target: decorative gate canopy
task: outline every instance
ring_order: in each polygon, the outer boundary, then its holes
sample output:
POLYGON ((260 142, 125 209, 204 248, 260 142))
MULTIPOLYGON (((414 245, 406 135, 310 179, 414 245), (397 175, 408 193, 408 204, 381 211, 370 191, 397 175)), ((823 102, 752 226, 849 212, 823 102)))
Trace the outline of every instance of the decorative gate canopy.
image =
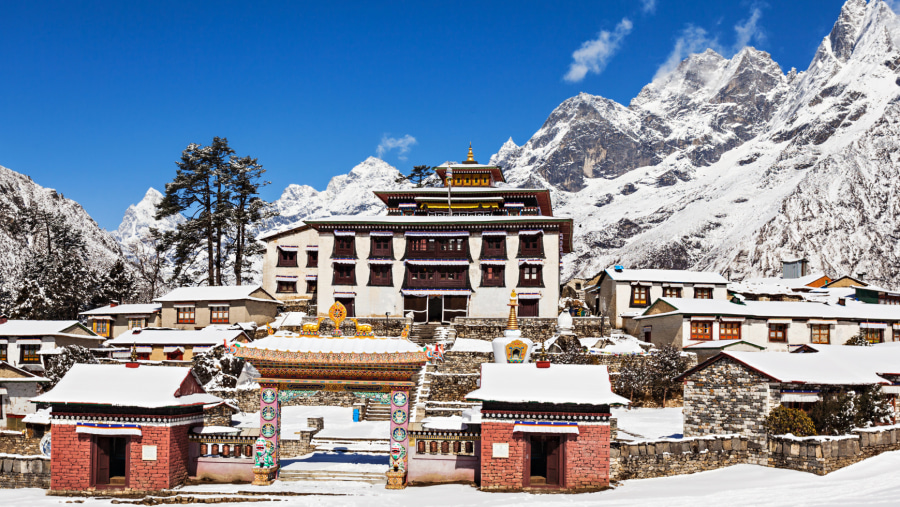
POLYGON ((339 301, 329 309, 329 317, 334 323, 334 336, 318 335, 319 323, 303 325, 303 334, 290 336, 276 334, 234 349, 235 355, 249 361, 260 373, 261 439, 265 441, 265 449, 254 470, 257 478, 254 484, 268 484, 278 473, 278 444, 281 423, 280 402, 294 398, 308 396, 320 391, 341 393, 348 392, 386 404, 391 403, 391 468, 396 472, 405 472, 408 449, 409 392, 416 387, 412 378, 428 360, 426 350, 408 340, 408 326, 399 337, 375 337, 370 326, 351 319, 357 325, 354 336, 342 336, 341 323, 346 319, 346 309, 339 301), (266 454, 272 455, 273 466, 266 467, 266 454))

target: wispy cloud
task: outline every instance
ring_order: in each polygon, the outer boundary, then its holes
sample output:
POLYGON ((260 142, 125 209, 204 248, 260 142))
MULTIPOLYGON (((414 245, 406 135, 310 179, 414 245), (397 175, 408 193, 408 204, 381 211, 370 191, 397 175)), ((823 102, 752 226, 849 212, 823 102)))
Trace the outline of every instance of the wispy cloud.
POLYGON ((733 49, 733 53, 736 53, 752 42, 763 43, 765 39, 765 35, 761 28, 757 25, 762 15, 761 11, 758 7, 754 7, 749 18, 739 23, 734 26, 736 37, 735 43, 733 49))
POLYGON ((645 13, 651 14, 655 12, 656 6, 656 0, 641 0, 641 10, 645 13))
POLYGON ((613 31, 602 30, 595 39, 584 42, 581 47, 572 54, 573 61, 570 65, 569 70, 564 77, 567 82, 574 83, 582 81, 589 72, 600 74, 604 69, 609 59, 617 52, 622 41, 632 30, 633 24, 629 19, 623 18, 618 24, 613 31))
POLYGON ((376 150, 377 155, 380 159, 388 152, 397 148, 398 152, 397 154, 399 160, 406 161, 408 157, 406 155, 410 151, 412 146, 417 144, 417 140, 412 136, 407 134, 400 138, 389 137, 387 134, 384 134, 376 150))

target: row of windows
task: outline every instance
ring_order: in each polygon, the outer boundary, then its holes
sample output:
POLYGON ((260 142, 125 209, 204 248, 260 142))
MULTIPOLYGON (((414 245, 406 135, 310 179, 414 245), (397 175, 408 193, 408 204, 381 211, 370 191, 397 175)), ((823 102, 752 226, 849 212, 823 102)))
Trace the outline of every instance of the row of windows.
MULTIPOLYGON (((691 340, 706 341, 713 339, 713 321, 691 321, 691 340)), ((810 334, 810 342, 814 344, 830 344, 830 326, 821 324, 809 324, 810 334)), ((719 322, 719 340, 741 339, 741 322, 719 322)), ((768 325, 768 341, 776 343, 787 343, 787 330, 788 324, 781 323, 768 325)), ((870 343, 884 343, 884 329, 863 328, 860 333, 870 343)), ((894 330, 893 337, 894 342, 900 340, 900 330, 894 330)))
MULTIPOLYGON (((407 281, 410 287, 426 287, 430 288, 449 287, 464 287, 468 276, 468 267, 449 267, 410 266, 407 270, 407 281)), ((481 266, 481 287, 505 287, 505 266, 481 266)), ((542 266, 520 266, 518 286, 527 287, 543 287, 542 266)), ((393 286, 392 269, 391 265, 372 265, 370 271, 369 286, 393 286)), ((335 264, 333 276, 333 285, 356 285, 355 266, 350 264, 335 264)), ((297 293, 297 281, 277 281, 276 293, 297 293)), ((314 294, 317 289, 317 281, 307 281, 307 294, 314 294)))
MULTIPOLYGON (((215 324, 226 324, 230 323, 229 316, 229 306, 210 306, 210 323, 215 324)), ((180 324, 192 324, 196 323, 196 307, 176 307, 176 322, 180 324)))
MULTIPOLYGON (((23 344, 18 346, 19 354, 19 364, 35 364, 40 363, 40 356, 38 355, 41 345, 37 344, 32 345, 30 344, 23 344)), ((0 361, 8 362, 8 344, 0 344, 0 361)))
MULTIPOLYGON (((277 267, 298 267, 298 252, 294 251, 287 251, 278 249, 277 267)), ((306 267, 318 267, 318 251, 307 251, 307 260, 306 267)))
MULTIPOLYGON (((631 303, 631 307, 647 307, 650 303, 650 286, 636 285, 632 286, 631 303)), ((694 299, 712 299, 713 292, 713 288, 694 287, 694 299)), ((682 294, 682 287, 663 287, 663 297, 680 298, 682 294)))

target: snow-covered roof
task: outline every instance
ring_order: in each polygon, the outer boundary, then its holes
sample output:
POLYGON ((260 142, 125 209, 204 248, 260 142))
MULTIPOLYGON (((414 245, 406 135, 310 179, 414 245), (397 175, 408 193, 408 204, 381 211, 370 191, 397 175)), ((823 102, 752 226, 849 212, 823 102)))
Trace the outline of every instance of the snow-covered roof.
POLYGON ((81 335, 64 332, 73 327, 80 327, 85 330, 88 330, 76 320, 8 320, 6 323, 0 324, 0 336, 8 337, 41 336, 69 336, 87 339, 105 339, 92 333, 89 335, 81 335))
POLYGON ((33 424, 47 425, 51 424, 51 418, 52 408, 46 408, 44 409, 39 409, 34 413, 28 414, 23 418, 23 422, 33 424))
POLYGON ((0 369, 10 370, 21 376, 19 377, 10 377, 0 376, 0 384, 11 382, 50 382, 50 379, 37 375, 29 371, 14 366, 8 362, 4 361, 0 361, 0 369))
POLYGON ((604 273, 611 279, 617 281, 663 282, 678 283, 711 284, 727 284, 728 280, 718 273, 710 272, 701 272, 682 270, 646 269, 632 269, 626 268, 621 271, 617 271, 613 268, 607 268, 604 273))
POLYGON ((809 284, 821 279, 827 275, 821 273, 815 273, 796 278, 768 278, 748 279, 741 282, 732 284, 729 288, 737 292, 773 294, 781 294, 786 289, 789 291, 804 290, 808 290, 812 288, 809 284))
POLYGON ((880 346, 869 347, 845 346, 815 347, 820 352, 810 353, 789 353, 768 351, 754 352, 724 352, 719 355, 683 374, 680 378, 684 378, 724 357, 728 357, 778 382, 832 385, 852 385, 889 384, 880 374, 900 374, 900 347, 880 346))
POLYGON ((270 325, 273 328, 278 329, 282 327, 291 326, 300 327, 302 324, 302 319, 307 316, 305 312, 285 312, 279 314, 276 318, 270 325))
POLYGON ((421 352, 422 348, 407 339, 395 337, 290 337, 272 335, 242 346, 241 349, 262 349, 286 352, 321 353, 382 353, 412 353, 421 352))
POLYGON ((161 305, 157 304, 123 304, 114 306, 108 305, 79 313, 79 315, 120 315, 124 314, 129 315, 146 315, 156 313, 161 309, 161 305))
POLYGON ((607 366, 591 365, 570 365, 554 364, 547 368, 537 368, 535 364, 510 364, 482 363, 480 388, 468 394, 465 399, 496 402, 523 403, 580 404, 591 405, 630 404, 629 400, 612 393, 607 366))
POLYGON ((136 368, 118 365, 75 364, 52 390, 31 400, 37 403, 88 404, 149 408, 202 405, 217 402, 221 398, 205 393, 201 393, 176 396, 178 391, 192 373, 190 368, 142 365, 136 368))
POLYGON ((197 330, 164 329, 158 328, 146 328, 141 330, 130 330, 107 342, 107 345, 115 347, 129 347, 133 345, 218 345, 226 342, 230 343, 245 334, 242 330, 211 330, 207 329, 197 330))
POLYGON ((273 298, 261 298, 250 295, 263 287, 257 285, 242 285, 240 286, 211 286, 189 287, 181 287, 177 288, 165 295, 155 299, 154 301, 163 302, 184 302, 207 301, 220 301, 251 300, 269 302, 278 302, 273 298))
POLYGON ((451 217, 444 215, 377 216, 338 215, 324 218, 308 219, 305 223, 314 224, 347 223, 360 224, 389 224, 404 225, 419 224, 423 225, 449 223, 471 224, 486 223, 521 223, 544 222, 571 222, 571 218, 547 216, 490 216, 456 215, 451 217))
POLYGON ((727 300, 678 298, 660 298, 650 307, 653 308, 660 301, 672 306, 676 310, 650 315, 646 313, 634 318, 638 320, 677 314, 686 315, 706 315, 769 318, 835 319, 857 321, 863 320, 900 321, 900 306, 858 303, 844 306, 812 302, 748 301, 741 303, 733 303, 727 300))
POLYGON ((456 338, 450 351, 451 352, 466 352, 489 353, 493 352, 492 343, 489 341, 477 339, 456 338))
POLYGON ((723 349, 740 344, 745 344, 757 349, 765 349, 765 347, 739 339, 728 339, 724 340, 713 340, 691 341, 682 348, 691 350, 704 349, 723 349))

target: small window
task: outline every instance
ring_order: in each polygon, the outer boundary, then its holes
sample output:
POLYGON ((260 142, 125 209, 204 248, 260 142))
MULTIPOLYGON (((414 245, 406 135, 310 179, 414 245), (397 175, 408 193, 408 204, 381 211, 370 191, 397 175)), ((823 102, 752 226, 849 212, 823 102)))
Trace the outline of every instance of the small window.
POLYGON ((392 237, 386 236, 371 236, 371 252, 370 257, 393 257, 392 246, 392 237))
POLYGON ((634 285, 632 286, 631 303, 631 307, 643 307, 648 306, 649 302, 649 286, 634 285))
POLYGON ((278 255, 277 267, 297 267, 297 251, 295 250, 288 251, 277 247, 278 255))
POLYGON ((94 328, 94 332, 98 335, 108 337, 109 328, 108 321, 104 320, 94 320, 93 322, 94 328))
POLYGON ((519 235, 520 248, 519 255, 521 257, 538 256, 537 257, 543 256, 543 253, 540 234, 527 234, 525 235, 519 235))
POLYGON ((306 293, 309 294, 315 294, 317 291, 317 281, 307 281, 307 286, 306 293))
POLYGON ((884 342, 884 329, 862 328, 861 331, 863 336, 867 342, 873 344, 880 343, 884 342))
POLYGON ((8 361, 8 348, 7 344, 0 344, 0 361, 8 361))
POLYGON ((40 363, 40 356, 37 354, 41 347, 41 345, 34 345, 29 344, 25 345, 19 345, 20 353, 20 364, 35 364, 40 363))
POLYGON ((830 344, 830 325, 810 325, 811 335, 811 343, 818 344, 830 344))
POLYGON ((663 297, 676 298, 681 298, 682 291, 682 287, 663 287, 663 297))
POLYGON ((370 275, 369 286, 392 286, 392 265, 370 265, 370 275))
POLYGON ((355 249, 355 237, 351 236, 335 236, 334 257, 355 258, 356 254, 355 249))
POLYGON ((307 251, 307 267, 318 267, 318 251, 307 251))
POLYGON ((741 322, 721 322, 719 325, 719 340, 737 340, 741 339, 741 322))
POLYGON ((227 324, 229 323, 229 306, 211 306, 210 308, 211 318, 210 322, 214 324, 220 323, 227 324))
POLYGON ((769 342, 786 342, 787 324, 769 324, 769 342))
POLYGON ((486 236, 483 241, 482 258, 506 258, 506 238, 502 236, 486 236))
POLYGON ((276 292, 279 293, 297 293, 296 286, 296 281, 277 281, 276 292))
POLYGON ((146 327, 146 318, 128 318, 128 330, 135 329, 142 329, 146 327))
POLYGON ((191 324, 195 323, 195 307, 177 307, 176 310, 177 323, 191 324))
POLYGON ((355 285, 355 265, 351 264, 334 264, 334 285, 355 285))
POLYGON ((175 350, 167 353, 166 356, 167 360, 183 360, 184 353, 182 349, 177 349, 175 350))
POLYGON ((712 299, 712 288, 696 287, 694 289, 694 299, 712 299))
POLYGON ((712 321, 691 321, 691 340, 705 341, 712 340, 712 321))
POLYGON ((541 266, 524 265, 520 267, 520 276, 519 285, 527 287, 543 287, 542 276, 542 271, 541 266))
POLYGON ((505 286, 505 271, 504 266, 492 265, 486 266, 482 264, 482 280, 481 285, 485 287, 501 287, 505 286))

